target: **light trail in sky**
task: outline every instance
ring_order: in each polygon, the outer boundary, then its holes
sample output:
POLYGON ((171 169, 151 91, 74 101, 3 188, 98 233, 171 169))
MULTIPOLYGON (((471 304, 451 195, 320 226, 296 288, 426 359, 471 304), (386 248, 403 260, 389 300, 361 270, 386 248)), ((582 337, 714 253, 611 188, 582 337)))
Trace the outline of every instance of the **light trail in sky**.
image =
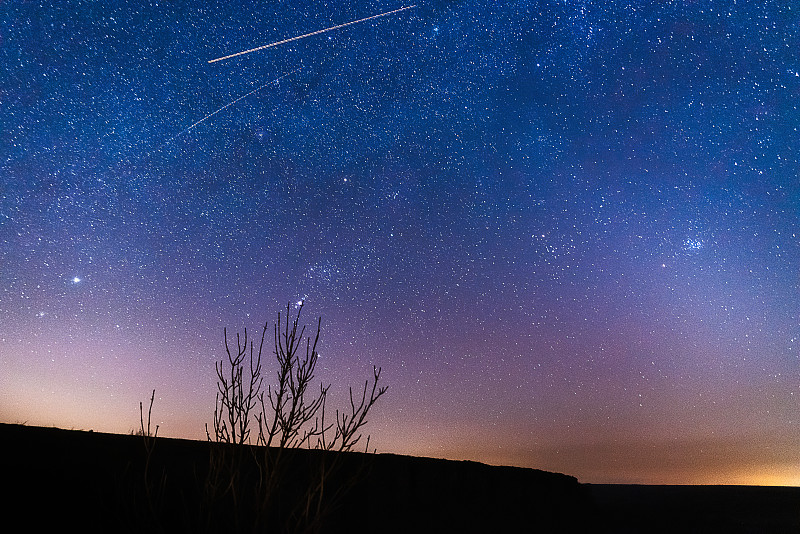
POLYGON ((213 63, 272 47, 331 31, 370 20, 391 15, 403 11, 415 8, 415 4, 390 11, 349 22, 298 36, 282 40, 258 47, 236 53, 213 59, 208 61, 208 63, 213 63))
POLYGON ((229 107, 234 105, 245 98, 270 85, 278 83, 282 79, 295 73, 301 70, 302 66, 284 74, 275 79, 268 82, 245 94, 235 99, 209 114, 200 119, 189 126, 168 140, 166 143, 168 143, 180 136, 188 132, 200 124, 229 107))

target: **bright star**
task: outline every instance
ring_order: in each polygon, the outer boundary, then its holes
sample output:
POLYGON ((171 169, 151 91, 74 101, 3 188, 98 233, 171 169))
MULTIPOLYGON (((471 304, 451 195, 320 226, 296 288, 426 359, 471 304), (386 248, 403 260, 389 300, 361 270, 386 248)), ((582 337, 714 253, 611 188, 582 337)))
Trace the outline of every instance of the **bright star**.
POLYGON ((83 280, 77 276, 76 276, 72 279, 72 283, 75 284, 79 283, 83 280))

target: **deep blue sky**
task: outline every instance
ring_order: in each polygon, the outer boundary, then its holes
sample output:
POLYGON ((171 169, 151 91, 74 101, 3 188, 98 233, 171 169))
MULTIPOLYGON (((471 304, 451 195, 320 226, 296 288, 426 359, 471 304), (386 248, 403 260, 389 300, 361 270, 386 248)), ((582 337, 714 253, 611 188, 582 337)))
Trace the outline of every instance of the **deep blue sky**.
POLYGON ((369 423, 377 450, 469 459, 563 471, 589 482, 677 482, 800 483, 800 165, 800 9, 785 1, 441 1, 213 64, 215 58, 405 6, 383 2, 10 2, 0 6, 0 419, 125 433, 138 425, 138 403, 157 390, 154 412, 164 435, 201 438, 214 410, 214 361, 222 355, 222 329, 255 331, 289 302, 305 301, 305 318, 323 317, 320 376, 341 393, 370 376, 375 363, 389 388, 369 423))

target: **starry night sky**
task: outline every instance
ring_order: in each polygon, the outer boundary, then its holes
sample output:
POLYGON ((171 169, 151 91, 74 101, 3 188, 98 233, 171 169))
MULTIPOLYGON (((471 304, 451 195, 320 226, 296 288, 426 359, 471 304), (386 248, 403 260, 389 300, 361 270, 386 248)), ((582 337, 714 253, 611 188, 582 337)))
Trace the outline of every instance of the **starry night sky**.
POLYGON ((800 484, 800 53, 800 8, 791 2, 678 0, 423 1, 412 9, 224 61, 208 60, 410 5, 381 2, 39 1, 6 0, 0 11, 0 421, 126 433, 139 426, 139 404, 157 390, 152 414, 161 435, 203 439, 214 409, 214 362, 223 356, 223 330, 256 332, 290 302, 304 301, 303 318, 309 323, 322 316, 319 379, 333 384, 332 407, 380 366, 389 392, 377 403, 367 428, 377 450, 564 471, 588 482, 800 484))

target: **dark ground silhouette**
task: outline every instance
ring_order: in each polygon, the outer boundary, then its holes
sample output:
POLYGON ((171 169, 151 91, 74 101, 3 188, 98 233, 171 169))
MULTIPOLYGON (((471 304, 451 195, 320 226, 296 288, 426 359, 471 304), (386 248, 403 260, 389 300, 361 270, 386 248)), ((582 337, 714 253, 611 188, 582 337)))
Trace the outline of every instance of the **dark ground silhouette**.
POLYGON ((29 530, 42 531, 50 528, 131 532, 249 532, 254 525, 267 532, 667 532, 800 532, 800 488, 762 488, 727 486, 639 486, 579 484, 575 477, 530 469, 384 454, 340 453, 302 449, 284 451, 280 489, 256 518, 248 489, 258 485, 257 460, 265 449, 157 437, 148 456, 142 436, 122 435, 0 424, 3 453, 0 467, 10 499, 3 502, 6 521, 22 522, 29 530), (209 490, 208 472, 215 458, 236 459, 238 492, 226 492, 223 484, 209 490), (310 486, 324 488, 311 509, 302 507, 310 486))

